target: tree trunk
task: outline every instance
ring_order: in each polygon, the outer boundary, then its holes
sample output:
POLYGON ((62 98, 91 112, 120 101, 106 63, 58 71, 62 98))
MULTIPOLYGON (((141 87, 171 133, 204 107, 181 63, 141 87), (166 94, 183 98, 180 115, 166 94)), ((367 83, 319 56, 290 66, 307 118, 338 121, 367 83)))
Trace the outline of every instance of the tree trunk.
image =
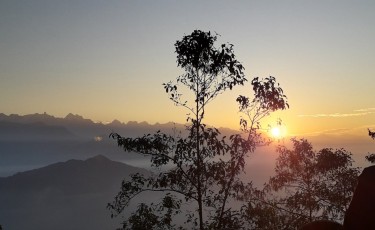
POLYGON ((199 74, 197 69, 197 78, 196 99, 196 135, 197 141, 196 145, 197 145, 196 149, 197 153, 197 166, 198 172, 197 177, 198 187, 197 191, 198 195, 198 202, 199 222, 199 228, 200 230, 204 230, 203 217, 203 213, 202 192, 201 176, 202 172, 202 162, 200 150, 199 139, 199 130, 200 126, 199 115, 199 80, 198 82, 199 74))

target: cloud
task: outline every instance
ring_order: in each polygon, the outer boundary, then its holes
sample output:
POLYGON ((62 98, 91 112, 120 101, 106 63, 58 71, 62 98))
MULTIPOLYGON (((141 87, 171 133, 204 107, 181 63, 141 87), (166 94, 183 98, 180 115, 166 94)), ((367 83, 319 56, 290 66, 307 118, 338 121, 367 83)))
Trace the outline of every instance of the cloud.
POLYGON ((302 133, 297 133, 288 135, 292 137, 297 137, 301 136, 306 137, 329 136, 338 136, 347 137, 351 135, 352 136, 358 137, 366 139, 368 138, 368 129, 373 130, 375 130, 375 126, 374 122, 369 124, 350 128, 344 128, 328 129, 317 131, 302 133))
POLYGON ((306 115, 302 114, 303 115, 297 115, 300 117, 306 117, 321 118, 325 117, 338 118, 353 117, 364 116, 375 113, 375 108, 368 108, 366 109, 362 109, 354 110, 354 112, 352 113, 340 113, 322 114, 324 113, 316 114, 310 114, 306 115))
POLYGON ((307 133, 303 133, 291 135, 292 136, 306 136, 306 137, 310 136, 327 135, 340 135, 349 133, 352 129, 344 128, 340 128, 336 129, 328 129, 320 131, 313 132, 307 133))
POLYGON ((375 108, 367 108, 363 109, 353 110, 356 112, 368 112, 375 111, 375 108))

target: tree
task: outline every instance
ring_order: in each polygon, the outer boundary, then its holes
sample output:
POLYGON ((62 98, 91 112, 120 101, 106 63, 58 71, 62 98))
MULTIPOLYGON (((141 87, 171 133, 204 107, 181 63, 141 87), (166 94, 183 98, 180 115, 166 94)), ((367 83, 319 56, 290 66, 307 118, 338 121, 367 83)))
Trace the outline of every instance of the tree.
MULTIPOLYGON (((172 202, 180 204, 184 201, 196 204, 196 211, 186 214, 186 222, 200 229, 237 229, 241 227, 241 222, 238 218, 240 210, 230 206, 230 201, 236 200, 240 194, 244 191, 246 186, 238 177, 243 171, 245 164, 245 159, 248 154, 254 151, 257 142, 251 137, 258 136, 256 132, 261 118, 270 112, 279 109, 285 109, 287 105, 285 95, 272 77, 268 78, 264 81, 256 78, 251 82, 254 90, 254 98, 251 102, 247 97, 241 96, 237 99, 241 111, 249 111, 250 123, 249 136, 245 138, 238 134, 232 135, 228 138, 222 136, 217 128, 208 128, 203 122, 206 106, 218 95, 226 90, 245 83, 244 69, 241 63, 237 61, 233 52, 233 44, 221 44, 218 49, 214 46, 217 36, 196 29, 191 35, 187 35, 175 43, 177 58, 177 64, 184 69, 185 73, 177 78, 177 83, 169 82, 163 85, 175 105, 185 107, 190 113, 187 120, 191 124, 186 126, 187 136, 173 136, 158 132, 154 134, 148 134, 138 138, 125 138, 116 133, 110 134, 124 150, 137 152, 144 155, 151 156, 151 166, 158 167, 165 165, 173 165, 173 167, 153 176, 133 175, 131 181, 123 181, 121 190, 112 202, 107 206, 113 211, 112 215, 119 215, 133 198, 144 191, 157 191, 177 194, 170 198, 172 202), (182 100, 183 95, 178 90, 182 84, 193 93, 193 101, 182 100)), ((155 217, 151 208, 141 205, 135 216, 145 213, 154 219, 156 226, 161 217, 155 217)), ((243 119, 242 124, 247 123, 243 119)), ((124 222, 129 223, 130 219, 124 222)))
POLYGON ((279 215, 284 216, 283 221, 288 220, 288 223, 283 222, 284 226, 290 225, 289 229, 299 227, 306 222, 310 222, 321 219, 327 219, 341 221, 349 204, 354 191, 359 173, 359 169, 352 166, 353 161, 350 152, 343 149, 336 149, 324 148, 317 152, 314 151, 311 144, 306 139, 297 140, 292 138, 293 149, 289 149, 284 146, 279 146, 277 150, 279 154, 276 165, 275 171, 276 175, 271 178, 267 187, 268 190, 278 194, 279 196, 274 203, 279 211, 279 215))

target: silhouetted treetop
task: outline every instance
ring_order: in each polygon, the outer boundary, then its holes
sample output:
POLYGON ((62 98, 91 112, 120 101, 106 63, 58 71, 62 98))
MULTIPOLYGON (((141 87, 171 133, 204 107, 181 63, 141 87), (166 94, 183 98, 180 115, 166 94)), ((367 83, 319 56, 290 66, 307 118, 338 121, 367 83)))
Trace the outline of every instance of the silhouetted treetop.
POLYGON ((205 32, 198 30, 194 30, 191 35, 186 35, 180 40, 175 43, 178 65, 185 70, 185 73, 177 77, 177 83, 170 82, 163 84, 166 91, 170 95, 170 99, 177 105, 183 106, 190 110, 198 119, 202 119, 204 115, 204 106, 212 100, 219 94, 229 88, 230 89, 237 85, 243 85, 247 80, 243 72, 244 68, 240 62, 236 58, 233 51, 233 45, 229 44, 222 44, 218 49, 213 45, 218 38, 209 32, 205 32), (179 83, 185 86, 194 93, 195 100, 193 105, 189 105, 187 101, 181 101, 182 94, 178 93, 179 83))
POLYGON ((369 136, 373 139, 375 139, 375 132, 373 132, 369 129, 368 128, 369 136))
POLYGON ((221 44, 220 48, 214 47, 214 43, 217 39, 217 36, 211 34, 211 32, 205 32, 198 30, 194 30, 191 35, 184 36, 181 40, 176 42, 175 44, 177 56, 177 63, 188 72, 193 68, 198 69, 204 74, 218 75, 224 71, 226 71, 234 78, 239 81, 243 81, 244 77, 243 72, 244 67, 235 58, 233 51, 233 44, 221 44))

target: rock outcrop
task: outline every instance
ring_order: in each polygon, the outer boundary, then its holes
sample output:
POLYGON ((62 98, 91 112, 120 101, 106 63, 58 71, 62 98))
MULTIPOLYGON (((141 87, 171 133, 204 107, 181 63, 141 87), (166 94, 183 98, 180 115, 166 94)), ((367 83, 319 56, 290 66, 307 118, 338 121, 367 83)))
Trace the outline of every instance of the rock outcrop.
POLYGON ((362 173, 359 177, 358 184, 353 196, 352 200, 346 213, 344 223, 344 230, 358 230, 375 229, 375 166, 371 166, 364 169, 362 173))

